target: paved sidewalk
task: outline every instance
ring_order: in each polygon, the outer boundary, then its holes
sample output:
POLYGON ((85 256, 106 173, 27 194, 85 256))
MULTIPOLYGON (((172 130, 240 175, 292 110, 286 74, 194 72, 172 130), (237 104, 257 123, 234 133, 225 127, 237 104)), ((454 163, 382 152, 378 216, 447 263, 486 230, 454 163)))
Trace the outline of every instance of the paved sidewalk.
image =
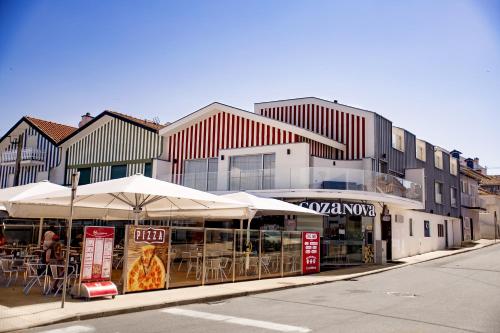
POLYGON ((64 309, 60 309, 60 298, 40 297, 39 303, 33 304, 22 303, 24 296, 20 289, 13 296, 7 297, 0 296, 0 332, 5 332, 23 329, 66 321, 91 318, 179 305, 214 301, 226 298, 242 296, 290 288, 345 280, 398 268, 461 253, 479 249, 494 244, 494 241, 486 240, 481 240, 473 247, 451 250, 437 251, 398 260, 398 264, 390 264, 383 266, 370 265, 352 268, 334 270, 312 275, 269 279, 214 285, 182 288, 117 296, 114 300, 108 299, 95 300, 87 302, 69 299, 64 309))

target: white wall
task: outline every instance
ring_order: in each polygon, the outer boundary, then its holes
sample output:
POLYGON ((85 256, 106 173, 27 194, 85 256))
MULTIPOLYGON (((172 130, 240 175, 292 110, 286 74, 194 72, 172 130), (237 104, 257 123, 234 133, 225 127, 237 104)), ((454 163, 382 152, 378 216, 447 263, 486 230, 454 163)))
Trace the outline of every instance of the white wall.
POLYGON ((401 210, 390 207, 390 213, 392 217, 392 255, 393 259, 397 259, 443 249, 446 249, 446 237, 438 237, 438 224, 443 224, 445 231, 448 235, 448 247, 460 246, 461 242, 461 225, 459 219, 412 210, 401 210), (430 237, 424 237, 424 220, 430 221, 430 237), (403 216, 403 222, 395 222, 395 215, 399 215, 403 216), (410 236, 410 217, 413 221, 413 236, 410 236), (448 221, 446 230, 445 220, 448 221))
POLYGON ((172 181, 171 172, 171 163, 172 162, 159 159, 153 159, 152 170, 152 177, 155 178, 162 180, 171 182, 172 181))
MULTIPOLYGON (((495 216, 494 212, 480 212, 479 215, 480 234, 480 238, 485 239, 494 239, 495 237, 495 216)), ((498 235, 498 225, 497 226, 497 237, 498 235)), ((498 224, 498 220, 497 223, 498 224)))
MULTIPOLYGON (((219 154, 218 171, 220 175, 228 174, 230 167, 230 156, 236 156, 262 154, 266 154, 275 153, 275 184, 276 188, 290 188, 291 182, 295 188, 305 188, 300 186, 303 182, 306 189, 309 183, 309 144, 305 143, 293 143, 291 144, 272 145, 248 148, 228 149, 220 150, 219 154), (288 149, 290 149, 290 155, 286 154, 288 149), (224 160, 220 160, 222 155, 224 155, 224 160)), ((228 188, 227 183, 229 177, 218 177, 218 188, 228 188)))

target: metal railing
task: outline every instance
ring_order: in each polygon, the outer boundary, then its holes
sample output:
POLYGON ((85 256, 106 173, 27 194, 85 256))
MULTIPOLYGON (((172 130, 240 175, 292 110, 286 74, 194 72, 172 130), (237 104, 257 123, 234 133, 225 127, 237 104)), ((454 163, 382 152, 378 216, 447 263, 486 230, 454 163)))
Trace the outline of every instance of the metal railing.
MULTIPOLYGON (((30 161, 45 162, 46 151, 36 148, 23 148, 21 151, 21 161, 30 161)), ((1 158, 1 163, 15 163, 17 156, 17 149, 12 151, 6 151, 2 153, 1 158)))
POLYGON ((422 202, 423 198, 423 189, 421 184, 391 175, 367 170, 325 167, 306 167, 304 168, 275 169, 245 170, 235 170, 227 172, 195 173, 172 175, 166 180, 189 187, 205 191, 215 192, 257 190, 289 190, 314 189, 373 192, 396 196, 422 202))

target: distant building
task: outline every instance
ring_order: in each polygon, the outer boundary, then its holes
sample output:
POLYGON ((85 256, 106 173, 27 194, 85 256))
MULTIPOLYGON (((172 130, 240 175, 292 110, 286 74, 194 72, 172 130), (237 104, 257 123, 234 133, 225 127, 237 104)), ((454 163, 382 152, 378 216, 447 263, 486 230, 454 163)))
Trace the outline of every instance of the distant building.
POLYGON ((10 187, 16 185, 24 185, 30 183, 49 179, 49 173, 60 161, 60 150, 58 147, 59 143, 74 132, 77 129, 74 127, 32 117, 24 116, 0 138, 0 188, 10 187), (18 155, 19 139, 21 139, 21 150, 18 155), (18 184, 15 184, 16 170, 18 174, 18 184), (17 171, 16 165, 20 166, 17 171))
POLYGON ((475 166, 473 160, 460 157, 461 152, 455 150, 450 153, 460 160, 460 181, 461 203, 461 210, 463 234, 463 241, 477 240, 481 238, 480 223, 480 212, 485 210, 483 201, 479 194, 479 183, 488 176, 481 173, 481 168, 479 168, 477 162, 475 166))

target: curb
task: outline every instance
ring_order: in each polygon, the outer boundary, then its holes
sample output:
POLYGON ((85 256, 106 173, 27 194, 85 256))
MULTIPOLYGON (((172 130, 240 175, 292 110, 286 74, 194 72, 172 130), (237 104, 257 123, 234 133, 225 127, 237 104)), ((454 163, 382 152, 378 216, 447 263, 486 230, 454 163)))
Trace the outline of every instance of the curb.
POLYGON ((113 316, 123 314, 139 312, 192 304, 206 303, 220 301, 238 297, 248 296, 271 292, 303 287, 312 286, 351 280, 360 277, 377 274, 388 271, 448 257, 471 252, 495 245, 500 243, 492 243, 477 247, 473 247, 465 251, 457 252, 453 252, 439 257, 426 259, 421 261, 410 263, 406 263, 378 269, 366 272, 356 273, 350 274, 336 279, 330 280, 303 283, 292 285, 288 285, 253 291, 236 291, 232 293, 224 295, 218 295, 200 298, 190 299, 179 301, 164 302, 156 304, 120 309, 112 310, 96 313, 75 314, 62 319, 56 320, 50 322, 31 325, 25 328, 12 331, 4 331, 0 330, 0 332, 20 332, 27 329, 74 321, 79 321, 113 316))

